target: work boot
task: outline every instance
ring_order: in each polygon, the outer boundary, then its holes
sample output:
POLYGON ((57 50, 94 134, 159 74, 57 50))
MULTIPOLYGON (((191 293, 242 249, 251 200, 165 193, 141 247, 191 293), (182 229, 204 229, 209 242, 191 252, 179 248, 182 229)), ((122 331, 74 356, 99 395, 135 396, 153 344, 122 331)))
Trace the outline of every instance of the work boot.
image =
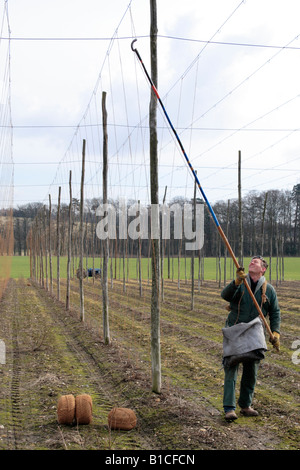
POLYGON ((240 411, 243 416, 249 417, 258 416, 258 412, 252 408, 250 407, 246 407, 248 408, 242 408, 240 411))
POLYGON ((238 418, 234 410, 230 410, 225 413, 225 419, 228 421, 232 421, 238 418))

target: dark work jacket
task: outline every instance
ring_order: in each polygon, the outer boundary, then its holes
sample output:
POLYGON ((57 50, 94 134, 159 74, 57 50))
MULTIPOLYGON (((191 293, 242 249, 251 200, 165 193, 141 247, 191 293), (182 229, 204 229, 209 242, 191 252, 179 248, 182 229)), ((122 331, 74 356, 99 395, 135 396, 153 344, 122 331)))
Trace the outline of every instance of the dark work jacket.
MULTIPOLYGON (((242 322, 247 323, 251 321, 259 315, 258 311, 247 289, 243 283, 239 286, 235 286, 235 281, 233 281, 223 289, 221 293, 222 298, 230 303, 230 312, 227 318, 226 326, 232 326, 236 323, 242 322)), ((271 331, 280 333, 280 310, 276 292, 272 285, 267 284, 266 294, 267 300, 262 306, 262 286, 265 281, 265 277, 263 275, 257 283, 254 295, 265 317, 269 316, 271 331)), ((251 287, 250 278, 248 273, 246 280, 251 287)))

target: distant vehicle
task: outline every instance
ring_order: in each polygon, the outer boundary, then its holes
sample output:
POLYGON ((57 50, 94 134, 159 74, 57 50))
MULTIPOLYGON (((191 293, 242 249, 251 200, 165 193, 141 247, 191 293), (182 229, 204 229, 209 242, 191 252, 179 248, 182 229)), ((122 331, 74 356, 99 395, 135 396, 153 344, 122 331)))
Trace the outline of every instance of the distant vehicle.
POLYGON ((101 276, 101 269, 97 268, 96 269, 90 268, 88 268, 88 277, 93 277, 93 273, 94 271, 94 275, 96 279, 99 278, 100 280, 101 276))
MULTIPOLYGON (((86 270, 87 269, 83 269, 83 278, 89 277, 93 277, 93 273, 94 271, 94 275, 95 279, 101 279, 101 270, 100 268, 92 269, 94 268, 89 268, 86 270)), ((78 279, 80 279, 80 270, 78 267, 76 274, 78 279)))

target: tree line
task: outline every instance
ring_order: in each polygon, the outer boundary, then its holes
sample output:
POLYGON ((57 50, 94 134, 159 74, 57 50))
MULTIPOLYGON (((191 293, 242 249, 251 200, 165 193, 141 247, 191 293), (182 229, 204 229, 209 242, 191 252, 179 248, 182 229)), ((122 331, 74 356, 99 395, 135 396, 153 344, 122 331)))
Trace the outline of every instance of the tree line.
MULTIPOLYGON (((296 184, 291 190, 252 191, 240 200, 236 199, 215 202, 212 207, 233 250, 237 254, 241 252, 244 257, 259 254, 266 256, 300 256, 300 184, 296 184), (240 231, 242 225, 242 241, 240 231)), ((29 250, 27 240, 29 231, 37 217, 46 216, 48 208, 41 203, 37 202, 19 206, 13 210, 14 232, 14 255, 27 255, 29 250)), ((102 201, 95 199, 86 200, 84 210, 84 251, 86 256, 101 255, 101 242, 96 234, 96 228, 100 218, 96 213, 97 209, 102 201)), ((204 215, 204 244, 201 250, 203 256, 212 257, 225 255, 226 248, 222 242, 209 213, 206 209, 204 215)), ((180 252, 185 255, 185 233, 181 239, 174 239, 174 214, 170 213, 170 229, 171 237, 163 243, 165 254, 169 256, 177 256, 180 252)), ((68 228, 69 204, 60 204, 60 254, 64 255, 68 252, 66 244, 68 228)), ((151 240, 143 239, 127 240, 126 250, 129 255, 135 256, 139 253, 145 257, 149 256, 151 248, 151 240)), ((76 238, 78 233, 79 215, 79 199, 73 199, 72 206, 72 218, 73 250, 77 251, 76 238)), ((118 256, 125 248, 125 240, 110 240, 110 252, 118 256)), ((53 236, 53 249, 55 253, 57 230, 56 224, 57 216, 57 206, 53 205, 51 213, 53 236)), ((186 204, 192 204, 196 201, 188 200, 182 197, 178 197, 169 202, 169 206, 176 204, 182 207, 186 204)), ((120 207, 118 201, 108 201, 116 210, 117 215, 120 207)), ((128 201, 127 204, 131 206, 138 201, 128 201)), ((117 216, 117 233, 119 233, 118 218, 117 216)), ((197 203, 204 203, 199 197, 197 203)))

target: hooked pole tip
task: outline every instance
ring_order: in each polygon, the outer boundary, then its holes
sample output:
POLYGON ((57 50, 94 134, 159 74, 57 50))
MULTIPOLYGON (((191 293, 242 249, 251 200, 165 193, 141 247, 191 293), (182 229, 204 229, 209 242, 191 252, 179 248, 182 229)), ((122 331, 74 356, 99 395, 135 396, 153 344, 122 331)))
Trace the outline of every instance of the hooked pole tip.
POLYGON ((137 40, 138 39, 134 39, 131 44, 131 47, 132 51, 135 51, 135 47, 134 49, 133 45, 137 40))

